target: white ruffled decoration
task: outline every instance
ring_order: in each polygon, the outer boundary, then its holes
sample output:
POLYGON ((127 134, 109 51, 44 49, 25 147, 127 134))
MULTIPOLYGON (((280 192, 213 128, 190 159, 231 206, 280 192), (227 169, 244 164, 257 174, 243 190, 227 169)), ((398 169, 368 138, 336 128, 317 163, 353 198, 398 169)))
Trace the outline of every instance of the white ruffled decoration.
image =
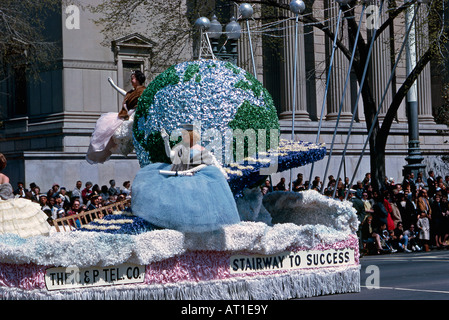
POLYGON ((23 238, 26 238, 39 235, 48 235, 50 232, 50 226, 47 221, 48 217, 41 209, 40 205, 24 198, 12 198, 12 199, 0 201, 0 234, 10 234, 8 233, 16 234, 23 238))
POLYGON ((133 152, 134 148, 133 139, 133 132, 134 112, 132 112, 128 120, 123 121, 123 122, 114 132, 112 139, 116 143, 117 147, 112 151, 115 153, 119 153, 125 156, 133 152))
POLYGON ((322 225, 327 226, 336 230, 348 233, 355 233, 358 228, 359 222, 357 218, 356 211, 353 207, 352 203, 348 201, 340 201, 325 196, 314 190, 310 190, 302 192, 291 192, 277 191, 267 194, 263 199, 263 206, 270 212, 272 219, 272 223, 293 223, 299 225, 322 225))

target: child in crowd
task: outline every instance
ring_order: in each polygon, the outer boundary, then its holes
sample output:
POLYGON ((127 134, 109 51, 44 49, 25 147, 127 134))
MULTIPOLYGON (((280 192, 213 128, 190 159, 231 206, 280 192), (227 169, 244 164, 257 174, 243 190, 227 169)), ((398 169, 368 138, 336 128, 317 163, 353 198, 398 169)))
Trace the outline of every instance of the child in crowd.
POLYGON ((420 216, 417 222, 417 226, 419 230, 419 238, 421 243, 425 250, 426 251, 430 251, 429 247, 430 233, 430 223, 426 212, 421 212, 420 216))

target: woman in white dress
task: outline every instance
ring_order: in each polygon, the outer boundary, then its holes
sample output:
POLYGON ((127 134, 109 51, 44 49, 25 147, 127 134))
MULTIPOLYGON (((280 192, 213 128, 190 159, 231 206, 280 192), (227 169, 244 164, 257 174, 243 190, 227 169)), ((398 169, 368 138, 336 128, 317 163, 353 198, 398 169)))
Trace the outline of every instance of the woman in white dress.
POLYGON ((97 121, 86 156, 86 159, 90 164, 103 163, 107 161, 113 153, 120 153, 124 155, 131 153, 133 149, 132 138, 132 129, 134 113, 138 100, 145 89, 144 85, 146 78, 142 72, 137 70, 132 73, 131 78, 131 84, 134 88, 127 92, 115 86, 110 78, 110 83, 120 92, 125 95, 123 105, 120 112, 109 112, 102 115, 97 121))
POLYGON ((23 238, 27 238, 32 236, 45 235, 45 236, 49 235, 51 227, 47 221, 48 217, 41 209, 39 204, 24 198, 15 198, 13 194, 13 189, 7 176, 1 172, 6 167, 7 161, 3 154, 0 153, 0 234, 16 234, 23 238))

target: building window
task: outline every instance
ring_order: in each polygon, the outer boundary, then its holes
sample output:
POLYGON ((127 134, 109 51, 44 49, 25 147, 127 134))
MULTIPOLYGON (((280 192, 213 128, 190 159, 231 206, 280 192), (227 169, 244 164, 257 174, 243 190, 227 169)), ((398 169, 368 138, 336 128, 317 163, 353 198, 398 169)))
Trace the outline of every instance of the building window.
POLYGON ((26 74, 25 67, 15 67, 14 70, 14 109, 13 113, 16 115, 26 115, 28 110, 27 105, 27 79, 26 74))
POLYGON ((117 39, 112 42, 112 46, 114 53, 117 66, 117 85, 127 91, 132 88, 130 82, 131 72, 134 70, 140 70, 146 74, 149 69, 149 59, 152 55, 152 49, 154 45, 154 42, 147 38, 137 33, 136 33, 117 39))
POLYGON ((123 84, 123 88, 126 92, 132 89, 132 86, 130 82, 132 72, 136 70, 140 70, 140 71, 144 72, 144 62, 142 61, 122 61, 122 75, 123 79, 122 79, 124 86, 123 84))

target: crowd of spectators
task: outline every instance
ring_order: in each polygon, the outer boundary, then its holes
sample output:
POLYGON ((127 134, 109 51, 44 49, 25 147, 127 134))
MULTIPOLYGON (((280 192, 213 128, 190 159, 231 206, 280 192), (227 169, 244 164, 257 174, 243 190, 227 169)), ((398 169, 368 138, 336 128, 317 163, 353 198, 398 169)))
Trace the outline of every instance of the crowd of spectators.
POLYGON ((100 186, 89 181, 86 182, 83 187, 82 181, 77 181, 73 189, 69 190, 65 187, 61 187, 56 182, 47 192, 43 192, 34 182, 30 184, 29 189, 25 188, 24 183, 19 182, 14 192, 14 196, 26 198, 41 205, 41 210, 47 214, 49 223, 56 219, 100 208, 107 205, 127 199, 131 199, 131 185, 130 181, 125 181, 121 188, 117 186, 115 180, 109 180, 109 186, 105 185, 100 186))
MULTIPOLYGON (((358 233, 360 239, 361 249, 364 253, 406 252, 449 248, 449 175, 444 177, 440 176, 436 177, 433 171, 428 171, 428 178, 424 179, 421 172, 416 178, 413 173, 405 176, 400 182, 388 177, 378 191, 373 189, 370 173, 366 173, 364 179, 350 186, 348 179, 336 181, 333 176, 328 176, 328 183, 323 187, 323 183, 319 176, 315 177, 310 186, 308 182, 303 180, 303 175, 299 173, 296 180, 292 182, 291 190, 295 192, 312 189, 322 192, 324 195, 342 200, 346 199, 352 202, 360 222, 358 233)), ((131 181, 125 181, 120 189, 113 180, 109 180, 109 186, 100 186, 89 181, 82 185, 82 181, 77 181, 73 189, 69 190, 55 183, 45 194, 35 183, 31 183, 28 190, 20 181, 14 193, 16 197, 23 197, 40 204, 41 208, 49 217, 49 223, 56 219, 92 210, 120 201, 131 198, 131 181)), ((261 188, 264 194, 273 191, 288 191, 290 186, 286 182, 284 177, 274 186, 269 179, 261 188)))
MULTIPOLYGON (((323 189, 323 184, 319 176, 315 177, 310 187, 308 181, 303 181, 303 175, 299 173, 296 180, 292 182, 292 191, 299 191, 311 189, 319 191, 328 196, 351 201, 356 210, 360 223, 358 232, 362 254, 372 253, 376 254, 397 252, 428 251, 432 249, 449 249, 449 203, 448 199, 449 187, 449 175, 444 177, 440 176, 435 177, 434 171, 429 171, 425 180, 421 171, 416 178, 413 173, 405 175, 401 181, 396 181, 392 178, 385 177, 383 185, 379 186, 378 191, 373 190, 370 173, 366 173, 364 179, 350 186, 348 179, 336 181, 333 176, 329 176, 327 185, 323 189)), ((274 190, 285 191, 289 190, 289 185, 285 183, 285 178, 281 178, 278 184, 272 184, 268 179, 262 189, 263 194, 274 190)))

